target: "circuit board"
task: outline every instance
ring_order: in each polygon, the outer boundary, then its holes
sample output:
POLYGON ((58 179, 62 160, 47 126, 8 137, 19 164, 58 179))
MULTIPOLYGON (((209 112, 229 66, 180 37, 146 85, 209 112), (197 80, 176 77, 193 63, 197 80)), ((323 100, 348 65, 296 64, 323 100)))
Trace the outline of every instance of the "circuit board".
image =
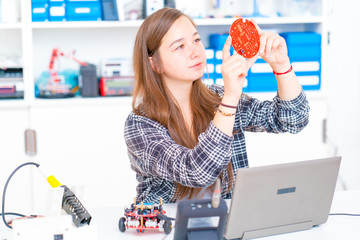
POLYGON ((260 45, 260 37, 258 32, 255 26, 252 22, 248 20, 244 20, 243 18, 238 18, 240 19, 235 20, 231 26, 230 31, 230 35, 232 39, 232 45, 235 51, 246 58, 252 58, 258 53, 260 45))

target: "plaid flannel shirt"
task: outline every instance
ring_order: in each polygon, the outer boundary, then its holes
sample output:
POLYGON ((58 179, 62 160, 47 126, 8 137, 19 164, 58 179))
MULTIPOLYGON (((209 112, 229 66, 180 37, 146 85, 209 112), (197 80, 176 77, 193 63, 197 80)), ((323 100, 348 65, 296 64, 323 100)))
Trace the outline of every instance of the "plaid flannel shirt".
MULTIPOLYGON (((137 191, 139 201, 158 203, 161 196, 165 203, 177 201, 173 198, 176 191, 175 181, 186 186, 202 188, 207 187, 214 183, 219 174, 223 171, 222 191, 221 198, 231 198, 232 191, 225 193, 229 183, 226 167, 230 160, 232 162, 234 178, 238 168, 248 167, 248 162, 245 142, 244 131, 279 133, 287 132, 298 133, 308 124, 309 106, 303 90, 298 97, 289 101, 281 100, 277 94, 272 101, 260 101, 243 94, 238 104, 235 118, 234 129, 235 134, 231 137, 219 130, 211 121, 205 132, 199 135, 197 144, 192 150, 176 143, 170 136, 167 128, 158 122, 131 112, 126 121, 124 134, 132 169, 136 172, 136 177, 138 182, 137 191)), ((222 97, 224 93, 224 88, 213 84, 210 89, 222 97)))

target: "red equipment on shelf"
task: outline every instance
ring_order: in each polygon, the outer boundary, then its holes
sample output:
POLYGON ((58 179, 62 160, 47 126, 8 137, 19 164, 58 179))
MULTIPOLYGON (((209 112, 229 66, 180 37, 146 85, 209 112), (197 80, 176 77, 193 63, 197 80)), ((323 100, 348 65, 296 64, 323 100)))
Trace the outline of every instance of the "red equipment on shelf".
POLYGON ((39 87, 40 92, 39 97, 48 98, 54 98, 73 97, 79 88, 78 86, 73 88, 70 84, 65 84, 63 78, 64 80, 63 76, 59 76, 57 71, 54 67, 55 62, 59 56, 63 56, 71 59, 83 66, 87 66, 87 63, 81 61, 75 58, 74 55, 75 51, 70 52, 72 53, 66 54, 64 53, 57 48, 52 49, 52 53, 49 65, 49 69, 50 77, 47 83, 39 87))

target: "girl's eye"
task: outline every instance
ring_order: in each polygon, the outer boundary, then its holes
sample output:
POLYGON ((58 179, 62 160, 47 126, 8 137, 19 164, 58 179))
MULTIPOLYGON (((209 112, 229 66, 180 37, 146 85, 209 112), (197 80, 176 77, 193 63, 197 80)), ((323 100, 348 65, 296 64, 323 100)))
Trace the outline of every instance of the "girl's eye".
POLYGON ((175 49, 176 50, 180 50, 184 48, 184 44, 182 44, 175 49))
POLYGON ((200 42, 201 40, 202 39, 199 38, 195 39, 195 42, 200 42))

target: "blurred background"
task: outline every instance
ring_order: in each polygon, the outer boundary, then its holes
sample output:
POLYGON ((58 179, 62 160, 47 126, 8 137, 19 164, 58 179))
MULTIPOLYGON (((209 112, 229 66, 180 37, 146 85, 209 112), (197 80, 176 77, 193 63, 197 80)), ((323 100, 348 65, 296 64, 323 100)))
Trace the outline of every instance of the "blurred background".
MULTIPOLYGON (((206 84, 223 84, 220 72, 222 48, 232 23, 239 17, 253 18, 264 31, 275 31, 286 39, 293 67, 307 95, 311 108, 309 125, 298 135, 284 134, 246 133, 248 154, 250 166, 255 166, 313 159, 338 155, 343 156, 337 190, 360 190, 360 96, 360 61, 358 57, 360 32, 360 2, 347 0, 241 0, 157 1, 135 0, 0 0, 0 191, 13 170, 22 163, 30 161, 37 162, 62 183, 72 187, 85 206, 117 206, 131 203, 136 194, 136 180, 128 159, 123 134, 124 122, 131 109, 133 78, 131 62, 133 44, 137 30, 145 17, 165 6, 177 8, 194 18, 207 51, 208 67, 203 79, 206 84)), ((28 214, 46 212, 50 187, 37 169, 29 166, 19 171, 13 178, 7 192, 6 210, 28 214)), ((250 70, 244 92, 263 100, 270 100, 276 95, 276 83, 271 69, 259 58, 250 70)))

